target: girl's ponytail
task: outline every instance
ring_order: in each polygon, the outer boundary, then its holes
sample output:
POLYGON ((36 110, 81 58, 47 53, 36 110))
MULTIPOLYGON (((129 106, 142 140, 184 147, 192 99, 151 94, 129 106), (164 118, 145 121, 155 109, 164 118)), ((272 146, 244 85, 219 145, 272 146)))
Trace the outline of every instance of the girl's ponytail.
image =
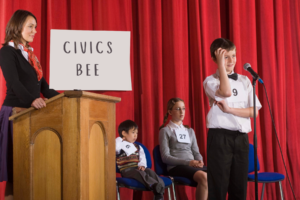
POLYGON ((167 112, 164 118, 163 123, 160 127, 159 130, 163 128, 164 127, 169 115, 169 113, 167 112))

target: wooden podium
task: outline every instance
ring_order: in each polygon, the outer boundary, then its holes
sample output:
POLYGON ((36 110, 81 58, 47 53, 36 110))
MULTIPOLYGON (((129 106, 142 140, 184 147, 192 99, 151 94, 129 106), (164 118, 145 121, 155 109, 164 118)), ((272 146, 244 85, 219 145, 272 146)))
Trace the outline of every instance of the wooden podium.
POLYGON ((13 148, 14 198, 16 200, 112 200, 116 199, 115 139, 115 104, 122 99, 114 97, 82 91, 68 91, 60 94, 46 101, 47 107, 39 110, 32 108, 23 111, 10 117, 13 122, 13 148))

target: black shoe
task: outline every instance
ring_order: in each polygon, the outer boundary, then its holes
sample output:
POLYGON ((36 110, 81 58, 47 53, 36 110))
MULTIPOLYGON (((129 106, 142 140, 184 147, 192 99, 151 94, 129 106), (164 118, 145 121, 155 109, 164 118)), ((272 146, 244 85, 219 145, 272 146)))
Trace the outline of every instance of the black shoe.
POLYGON ((163 200, 164 198, 162 194, 156 194, 154 198, 154 200, 163 200))
POLYGON ((153 184, 152 187, 151 187, 155 195, 162 194, 164 189, 164 187, 159 183, 155 183, 157 184, 153 184))

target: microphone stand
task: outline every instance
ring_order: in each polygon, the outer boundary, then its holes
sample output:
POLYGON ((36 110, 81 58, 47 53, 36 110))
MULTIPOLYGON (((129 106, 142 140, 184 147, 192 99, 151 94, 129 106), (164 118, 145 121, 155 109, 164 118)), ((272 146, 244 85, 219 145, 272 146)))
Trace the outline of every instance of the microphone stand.
POLYGON ((253 99, 254 107, 253 105, 254 119, 254 134, 253 138, 254 142, 254 157, 255 173, 255 199, 258 200, 258 177, 257 172, 258 174, 257 163, 257 143, 256 126, 256 95, 255 88, 257 79, 255 78, 254 77, 252 82, 253 88, 253 99))

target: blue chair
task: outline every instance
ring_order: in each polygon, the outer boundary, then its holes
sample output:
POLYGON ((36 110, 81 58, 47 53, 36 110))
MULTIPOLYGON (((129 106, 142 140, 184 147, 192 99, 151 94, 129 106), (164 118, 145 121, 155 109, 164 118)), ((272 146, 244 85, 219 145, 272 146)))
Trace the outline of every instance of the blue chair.
MULTIPOLYGON (((160 148, 158 144, 154 149, 153 152, 154 161, 155 165, 155 172, 159 175, 168 176, 167 166, 165 163, 163 163, 160 152, 160 148)), ((184 177, 171 177, 169 176, 172 180, 173 183, 172 184, 174 199, 176 200, 176 194, 174 186, 174 184, 177 185, 182 185, 186 186, 197 187, 197 182, 194 181, 184 177)))
MULTIPOLYGON (((134 179, 128 178, 117 177, 116 179, 117 193, 117 199, 120 200, 119 187, 123 187, 135 190, 148 191, 149 191, 143 184, 138 181, 134 179)), ((140 145, 143 149, 144 150, 147 161, 147 168, 151 168, 152 167, 152 163, 150 154, 147 148, 142 144, 138 142, 135 142, 135 144, 140 145)), ((165 188, 169 189, 168 190, 168 196, 169 200, 171 200, 171 197, 170 188, 172 184, 172 182, 170 178, 165 177, 161 177, 163 180, 165 184, 165 188)), ((116 172, 119 173, 121 173, 120 172, 117 166, 116 167, 116 172)))
MULTIPOLYGON (((277 182, 279 183, 281 198, 283 200, 283 194, 281 182, 286 177, 282 174, 274 172, 260 172, 262 173, 258 173, 258 181, 259 183, 263 183, 263 186, 261 196, 261 200, 263 200, 263 198, 265 186, 266 183, 272 183, 277 182)), ((250 173, 254 172, 255 168, 254 161, 254 148, 252 144, 249 144, 249 158, 248 156, 249 162, 248 169, 248 173, 250 173)), ((248 181, 253 182, 255 182, 255 174, 248 174, 248 181)), ((258 157, 257 159, 257 167, 259 171, 260 169, 260 167, 258 157)))

